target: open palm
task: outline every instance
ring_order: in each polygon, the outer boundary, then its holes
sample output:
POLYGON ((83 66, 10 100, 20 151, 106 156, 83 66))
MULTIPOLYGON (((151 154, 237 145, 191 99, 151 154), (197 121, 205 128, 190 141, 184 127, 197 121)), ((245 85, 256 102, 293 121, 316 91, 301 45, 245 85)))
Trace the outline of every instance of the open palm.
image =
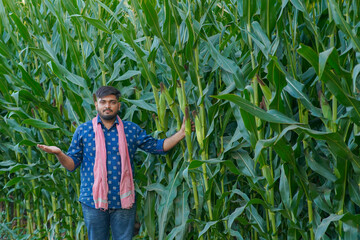
POLYGON ((61 152, 61 149, 55 146, 51 146, 43 145, 38 144, 37 147, 44 151, 48 153, 55 154, 57 154, 61 152))

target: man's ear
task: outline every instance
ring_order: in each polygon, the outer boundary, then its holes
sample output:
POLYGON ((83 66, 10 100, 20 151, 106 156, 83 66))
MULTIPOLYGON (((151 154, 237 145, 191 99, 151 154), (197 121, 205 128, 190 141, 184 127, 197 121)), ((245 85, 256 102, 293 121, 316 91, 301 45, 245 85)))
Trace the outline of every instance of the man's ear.
POLYGON ((118 111, 120 111, 121 105, 120 101, 119 104, 118 111))

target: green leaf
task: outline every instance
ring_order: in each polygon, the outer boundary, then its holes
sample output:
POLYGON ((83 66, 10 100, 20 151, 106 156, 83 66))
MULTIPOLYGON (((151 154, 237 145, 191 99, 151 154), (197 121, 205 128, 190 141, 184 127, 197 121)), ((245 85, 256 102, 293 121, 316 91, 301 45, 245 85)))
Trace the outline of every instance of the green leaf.
MULTIPOLYGON (((115 33, 116 33, 114 37, 115 40, 118 46, 124 54, 125 56, 134 61, 138 61, 136 59, 135 53, 130 49, 129 48, 125 43, 121 41, 119 36, 121 32, 122 31, 116 30, 115 33)), ((128 38, 130 42, 130 40, 132 38, 128 38)))
POLYGON ((40 57, 45 61, 47 62, 51 60, 52 59, 51 55, 47 54, 49 53, 43 49, 31 47, 29 47, 30 50, 40 57))
POLYGON ((189 170, 192 170, 197 168, 203 165, 204 164, 218 164, 224 162, 223 160, 215 159, 210 159, 206 160, 195 160, 191 161, 191 162, 188 167, 189 170))
MULTIPOLYGON (((310 168, 315 172, 329 180, 333 182, 335 182, 337 179, 333 172, 329 167, 331 164, 328 159, 324 159, 320 156, 315 155, 315 156, 310 155, 310 156, 307 157, 307 163, 310 168)), ((313 149, 314 155, 316 151, 313 149)))
MULTIPOLYGON (((7 48, 5 43, 2 42, 4 41, 0 41, 0 54, 4 55, 7 58, 13 58, 12 54, 8 48, 7 48)), ((0 7, 1 9, 1 4, 0 7)))
POLYGON ((22 140, 17 144, 21 145, 30 146, 35 146, 41 142, 36 142, 28 139, 24 139, 22 140))
POLYGON ((238 123, 239 129, 243 138, 247 140, 251 145, 253 147, 255 147, 257 140, 257 133, 256 135, 257 129, 255 119, 255 117, 247 112, 238 108, 238 106, 231 102, 230 104, 231 104, 233 110, 234 116, 238 123))
POLYGON ((353 165, 355 173, 360 173, 360 158, 354 154, 352 152, 343 140, 343 137, 338 133, 321 132, 302 127, 301 126, 291 125, 284 129, 280 135, 276 138, 280 139, 289 131, 293 130, 299 133, 303 132, 307 134, 317 140, 322 140, 326 141, 330 148, 328 149, 336 156, 341 159, 347 159, 351 161, 353 165))
MULTIPOLYGON (((247 0, 243 0, 242 2, 242 6, 243 12, 242 17, 245 19, 246 23, 250 24, 250 21, 253 16, 256 12, 257 8, 257 2, 255 1, 247 0)), ((239 6, 241 3, 240 1, 240 3, 239 6)))
POLYGON ((27 73, 21 64, 19 64, 18 67, 20 70, 22 74, 22 78, 26 84, 26 85, 30 87, 37 96, 44 97, 45 95, 43 90, 40 84, 31 77, 28 72, 27 73))
POLYGON ((62 1, 66 10, 68 11, 70 15, 79 14, 80 11, 79 10, 78 6, 76 5, 76 1, 70 0, 64 0, 62 1))
POLYGON ((235 211, 233 211, 229 217, 228 226, 231 230, 231 227, 236 218, 241 215, 244 211, 247 205, 244 205, 244 206, 236 208, 235 211))
POLYGON ((321 79, 327 63, 329 57, 332 52, 333 52, 334 48, 331 48, 325 51, 320 53, 319 56, 319 71, 318 75, 320 79, 321 79))
POLYGON ((173 209, 174 201, 175 198, 177 194, 177 188, 180 184, 181 183, 181 179, 180 172, 175 172, 176 168, 175 170, 173 170, 171 175, 175 174, 175 176, 174 176, 166 187, 159 183, 152 184, 146 187, 147 191, 156 191, 161 197, 160 203, 157 208, 158 219, 159 225, 159 238, 160 240, 164 239, 166 229, 166 225, 169 219, 169 215, 168 217, 169 212, 173 209))
POLYGON ((211 227, 219 222, 220 221, 211 221, 207 222, 203 230, 199 233, 198 238, 201 238, 202 235, 206 233, 209 229, 211 227))
POLYGON ((339 76, 339 78, 342 78, 346 81, 344 81, 349 89, 351 88, 351 74, 347 71, 342 68, 339 54, 338 53, 337 49, 333 48, 331 48, 319 54, 319 77, 321 80, 324 71, 328 66, 335 74, 339 76))
POLYGON ((204 161, 202 160, 194 160, 192 161, 191 161, 188 167, 189 170, 195 169, 203 165, 204 163, 204 161))
POLYGON ((241 175, 241 174, 240 170, 236 167, 233 161, 229 160, 228 160, 224 162, 226 163, 225 164, 232 173, 237 175, 241 175))
MULTIPOLYGON (((357 125, 360 125, 360 101, 349 95, 343 87, 340 80, 330 69, 326 68, 323 73, 321 80, 325 82, 326 85, 334 96, 335 96, 340 103, 346 106, 351 108, 349 109, 350 117, 357 125)), ((310 48, 306 46, 302 45, 298 50, 299 54, 304 57, 308 61, 309 61, 315 69, 318 74, 319 72, 319 68, 318 57, 314 51, 310 48)))
POLYGON ((340 220, 345 215, 339 215, 331 214, 330 216, 321 221, 321 223, 318 227, 315 232, 315 239, 321 239, 324 235, 327 229, 331 222, 336 222, 340 220))
POLYGON ((353 180, 355 179, 350 179, 349 182, 349 195, 351 199, 356 205, 360 206, 360 192, 358 184, 353 180))
POLYGON ((212 57, 221 68, 230 73, 233 74, 236 86, 240 89, 243 89, 245 85, 244 81, 240 77, 241 69, 239 68, 235 62, 230 59, 223 56, 212 44, 210 38, 209 40, 208 38, 206 43, 212 57))
POLYGON ((80 234, 83 229, 84 225, 85 227, 85 222, 83 221, 78 221, 80 222, 76 223, 76 233, 77 239, 80 238, 80 234))
POLYGON ((78 95, 75 92, 69 91, 67 94, 68 99, 66 101, 65 106, 69 106, 70 105, 72 107, 67 107, 69 110, 74 116, 74 117, 78 123, 76 124, 80 126, 80 122, 78 122, 78 118, 83 122, 85 121, 86 117, 84 110, 83 106, 82 108, 83 99, 78 95))
MULTIPOLYGON (((30 115, 25 112, 21 107, 11 107, 4 106, 4 109, 7 109, 9 112, 9 117, 13 116, 14 115, 15 115, 23 119, 24 118, 30 118, 30 115)), ((11 103, 7 103, 8 105, 9 106, 10 104, 11 103)))
POLYGON ((282 165, 281 168, 281 173, 279 187, 281 199, 285 206, 288 211, 290 208, 290 187, 289 182, 286 175, 284 167, 284 165, 282 165))
POLYGON ((112 82, 123 81, 138 75, 142 73, 139 71, 132 70, 128 70, 125 74, 121 75, 121 76, 114 79, 110 79, 107 83, 108 84, 112 82))
POLYGON ((359 236, 360 232, 359 227, 360 219, 360 215, 358 214, 352 214, 348 212, 342 217, 341 221, 345 224, 344 228, 345 232, 345 238, 350 239, 355 239, 359 236))
POLYGON ((279 2, 274 2, 267 0, 261 0, 261 4, 260 8, 261 14, 260 13, 261 19, 261 24, 264 30, 266 29, 267 31, 267 35, 270 36, 277 22, 277 18, 280 16, 279 12, 281 5, 279 2))
POLYGON ((7 160, 5 161, 0 161, 0 166, 11 166, 16 164, 16 162, 12 160, 7 160))
POLYGON ((287 84, 285 88, 283 89, 285 90, 293 97, 299 99, 300 99, 301 103, 308 109, 309 109, 312 114, 313 115, 317 117, 322 117, 322 113, 321 113, 320 109, 314 106, 309 99, 309 98, 304 92, 304 88, 305 86, 301 83, 297 81, 290 76, 287 76, 286 78, 287 84))
POLYGON ((178 196, 175 200, 175 221, 176 227, 173 228, 170 233, 167 237, 166 239, 170 240, 175 238, 177 239, 181 239, 187 236, 188 232, 187 228, 188 224, 187 223, 189 219, 190 210, 188 200, 189 202, 189 196, 190 192, 189 191, 186 187, 186 183, 182 183, 182 186, 180 186, 181 190, 178 196))
POLYGON ((279 139, 274 146, 274 149, 278 155, 283 161, 288 162, 295 162, 295 155, 293 150, 291 146, 285 138, 281 138, 283 139, 279 139))
POLYGON ((302 1, 296 0, 290 0, 290 1, 295 7, 297 9, 302 12, 306 12, 306 10, 305 6, 304 6, 302 1))
POLYGON ((51 68, 50 69, 54 72, 54 74, 66 83, 69 83, 67 82, 73 83, 86 89, 87 89, 87 85, 84 79, 81 77, 72 73, 65 68, 59 64, 56 63, 52 61, 47 65, 51 68))
POLYGON ((18 183, 23 180, 23 177, 16 177, 14 178, 13 178, 8 182, 7 183, 4 187, 5 188, 11 187, 12 186, 18 183))
POLYGON ((21 124, 22 125, 27 124, 36 128, 43 129, 59 129, 59 127, 57 126, 52 125, 41 120, 37 119, 28 119, 24 120, 21 124))
MULTIPOLYGON (((81 15, 82 19, 84 19, 89 23, 95 27, 109 34, 112 34, 111 30, 109 30, 105 24, 99 19, 92 18, 81 15)), ((73 18, 73 16, 75 17, 80 16, 80 15, 72 15, 73 18)))
MULTIPOLYGON (((234 158, 237 162, 239 166, 239 170, 236 169, 237 173, 238 171, 240 176, 240 172, 245 175, 246 176, 250 177, 254 180, 256 180, 257 176, 256 172, 255 171, 255 164, 253 160, 246 151, 241 150, 232 154, 232 158, 234 158)), ((236 172, 235 172, 230 169, 233 173, 236 173, 236 172)), ((228 163, 227 166, 229 167, 228 163)))
MULTIPOLYGON (((179 76, 180 80, 184 81, 186 80, 184 74, 184 68, 176 62, 176 57, 174 53, 173 47, 163 38, 162 32, 160 28, 158 17, 158 13, 156 11, 152 1, 146 0, 147 1, 143 1, 141 6, 147 21, 147 25, 151 28, 153 34, 157 36, 161 41, 161 42, 165 49, 164 54, 164 56, 167 62, 176 73, 179 76)), ((173 80, 176 81, 176 79, 173 80)))
POLYGON ((226 95, 222 95, 212 96, 215 98, 231 101, 237 105, 243 110, 254 116, 255 116, 265 121, 274 123, 291 124, 301 124, 280 113, 274 110, 270 110, 267 112, 258 107, 254 105, 250 102, 239 96, 231 94, 224 94, 226 95))
POLYGON ((260 233, 264 234, 266 232, 265 228, 265 224, 264 220, 260 217, 259 213, 253 205, 258 204, 260 204, 267 207, 263 201, 258 199, 253 199, 249 200, 249 197, 242 193, 241 197, 242 196, 246 202, 246 204, 245 204, 241 207, 236 208, 234 212, 233 211, 229 217, 228 226, 230 230, 236 218, 241 215, 244 211, 245 209, 249 208, 248 210, 248 214, 250 214, 253 219, 253 223, 255 227, 259 229, 260 233))
POLYGON ((356 32, 356 30, 353 31, 350 26, 343 17, 343 15, 339 8, 338 3, 333 0, 329 0, 331 12, 332 12, 332 15, 337 26, 338 27, 349 37, 350 37, 357 51, 360 52, 360 40, 358 36, 358 35, 355 34, 354 31, 356 32))
POLYGON ((21 21, 19 17, 14 13, 10 13, 10 16, 13 20, 18 28, 20 34, 24 39, 26 41, 30 43, 31 43, 31 40, 30 35, 27 28, 24 25, 21 21))
POLYGON ((270 41, 264 32, 260 25, 257 21, 255 21, 251 23, 251 27, 253 28, 255 34, 251 33, 252 32, 247 32, 247 34, 251 37, 255 44, 261 51, 266 59, 268 59, 270 53, 271 47, 271 43, 270 41))
POLYGON ((10 26, 11 26, 8 19, 7 14, 5 10, 5 7, 2 0, 0 0, 0 16, 2 25, 5 27, 9 34, 10 32, 11 34, 11 30, 10 26))
POLYGON ((155 104, 145 102, 144 100, 134 100, 128 99, 124 99, 122 100, 130 103, 142 109, 153 112, 157 113, 156 106, 155 104))
POLYGON ((300 46, 298 50, 298 53, 308 61, 314 68, 317 74, 319 75, 319 58, 316 52, 311 48, 310 47, 303 44, 300 44, 300 46))
POLYGON ((144 0, 146 1, 143 1, 141 6, 147 21, 147 23, 150 27, 154 35, 155 34, 158 38, 162 39, 162 32, 160 28, 158 17, 158 13, 155 10, 154 5, 153 7, 153 2, 149 0, 144 0))
POLYGON ((69 134, 68 133, 65 128, 64 122, 56 108, 51 105, 48 103, 40 99, 36 98, 29 92, 25 90, 20 90, 19 93, 19 97, 24 101, 31 102, 36 106, 42 109, 48 113, 51 118, 55 120, 56 123, 65 134, 69 134))
POLYGON ((36 164, 30 165, 22 164, 18 164, 14 166, 13 165, 10 169, 9 167, 10 173, 15 173, 19 171, 21 169, 25 169, 33 166, 36 164))
POLYGON ((169 44, 170 42, 172 46, 174 42, 175 44, 177 34, 176 32, 178 24, 177 24, 177 15, 174 15, 175 16, 176 16, 174 19, 173 15, 174 12, 175 14, 174 7, 172 7, 172 2, 170 1, 164 1, 165 15, 166 17, 163 26, 164 37, 169 44))
MULTIPOLYGON (((148 80, 149 80, 152 85, 153 86, 157 87, 157 81, 155 76, 153 72, 150 71, 150 65, 147 61, 147 58, 144 52, 137 44, 132 38, 131 34, 129 34, 127 30, 121 25, 120 26, 122 30, 122 33, 126 42, 133 48, 136 54, 138 62, 140 62, 138 64, 142 74, 142 77, 148 80)), ((132 31, 133 26, 129 22, 129 27, 132 31)))
POLYGON ((155 205, 156 197, 154 192, 148 191, 147 194, 145 202, 144 211, 144 220, 147 231, 149 235, 152 239, 155 239, 156 224, 155 217, 155 205))
POLYGON ((357 91, 356 90, 356 87, 357 79, 359 75, 360 71, 360 63, 356 65, 353 69, 352 79, 353 85, 352 83, 353 87, 353 92, 357 91))

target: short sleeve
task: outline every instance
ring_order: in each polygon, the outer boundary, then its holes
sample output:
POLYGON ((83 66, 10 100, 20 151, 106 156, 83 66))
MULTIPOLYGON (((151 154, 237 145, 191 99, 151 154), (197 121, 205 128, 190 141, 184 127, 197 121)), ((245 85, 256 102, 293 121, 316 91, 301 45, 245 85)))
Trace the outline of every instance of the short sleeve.
POLYGON ((69 172, 75 171, 75 170, 81 163, 83 159, 83 143, 82 136, 81 131, 82 133, 82 128, 81 126, 77 128, 73 136, 71 144, 68 150, 67 155, 73 159, 75 166, 74 170, 73 170, 69 172))
POLYGON ((141 129, 140 127, 136 125, 137 127, 137 143, 139 148, 147 152, 154 154, 166 154, 166 153, 163 149, 164 139, 157 139, 147 134, 145 130, 141 129))

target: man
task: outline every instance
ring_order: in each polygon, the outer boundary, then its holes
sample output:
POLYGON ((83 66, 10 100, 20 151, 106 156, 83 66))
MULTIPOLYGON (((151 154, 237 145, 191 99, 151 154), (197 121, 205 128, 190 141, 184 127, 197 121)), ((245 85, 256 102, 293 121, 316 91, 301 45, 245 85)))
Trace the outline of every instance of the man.
POLYGON ((107 86, 99 88, 96 93, 97 98, 95 105, 98 114, 94 119, 79 126, 75 132, 67 154, 63 153, 57 146, 38 145, 39 148, 48 153, 54 154, 63 166, 69 171, 73 171, 81 164, 81 183, 79 200, 82 206, 85 224, 87 228, 89 239, 93 240, 97 239, 102 240, 109 239, 109 229, 111 228, 113 239, 132 239, 136 212, 133 178, 133 158, 138 147, 150 153, 161 154, 173 148, 185 135, 185 123, 180 130, 169 138, 159 140, 150 136, 136 124, 128 121, 122 121, 117 115, 121 105, 119 101, 120 93, 117 89, 107 86))

